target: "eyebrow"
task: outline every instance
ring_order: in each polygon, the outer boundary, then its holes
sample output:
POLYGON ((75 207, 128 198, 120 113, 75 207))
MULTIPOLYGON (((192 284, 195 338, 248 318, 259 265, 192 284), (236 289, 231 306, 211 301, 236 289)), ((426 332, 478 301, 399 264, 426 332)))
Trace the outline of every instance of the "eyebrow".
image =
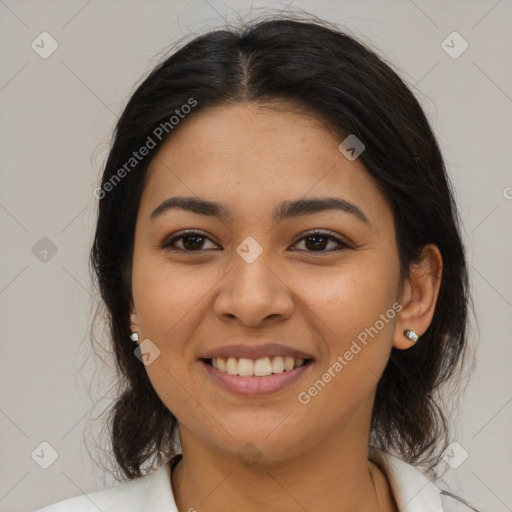
MULTIPOLYGON (((352 215, 369 226, 372 226, 365 214, 354 204, 346 200, 335 197, 321 197, 319 198, 300 199, 291 201, 284 201, 275 208, 272 213, 272 217, 275 222, 304 215, 308 215, 331 210, 338 210, 352 215)), ((169 210, 178 209, 192 212, 201 215, 210 216, 228 221, 232 220, 232 215, 228 207, 220 203, 203 199, 196 197, 190 197, 179 196, 166 199, 152 211, 149 219, 153 220, 169 210)))

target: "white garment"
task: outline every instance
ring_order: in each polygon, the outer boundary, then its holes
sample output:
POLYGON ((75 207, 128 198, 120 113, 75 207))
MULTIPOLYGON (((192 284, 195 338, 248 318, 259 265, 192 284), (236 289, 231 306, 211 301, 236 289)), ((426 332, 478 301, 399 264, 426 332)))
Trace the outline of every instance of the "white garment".
MULTIPOLYGON (((177 455, 152 474, 121 483, 113 487, 71 498, 66 499, 38 510, 38 512, 178 512, 171 486, 171 465, 178 462, 181 455, 177 455)), ((381 451, 372 450, 370 460, 377 462, 385 473, 389 482, 400 512, 468 512, 472 510, 454 498, 442 494, 440 489, 436 486, 421 472, 413 466, 396 457, 381 451)))

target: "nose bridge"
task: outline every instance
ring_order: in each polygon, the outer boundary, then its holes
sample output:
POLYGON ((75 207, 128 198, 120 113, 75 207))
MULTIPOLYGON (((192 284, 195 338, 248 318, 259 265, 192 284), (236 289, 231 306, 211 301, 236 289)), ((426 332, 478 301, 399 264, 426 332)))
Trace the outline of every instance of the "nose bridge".
POLYGON ((248 235, 236 248, 236 252, 233 256, 234 270, 233 268, 234 280, 244 287, 268 288, 269 286, 274 288, 273 280, 276 278, 272 269, 273 256, 271 250, 260 237, 261 244, 254 238, 248 235))
POLYGON ((234 316, 245 323, 256 325, 266 317, 272 315, 287 315, 291 313, 293 302, 287 287, 276 273, 275 259, 269 248, 259 244, 254 238, 248 237, 238 245, 233 255, 233 264, 215 304, 216 314, 223 316, 234 316))

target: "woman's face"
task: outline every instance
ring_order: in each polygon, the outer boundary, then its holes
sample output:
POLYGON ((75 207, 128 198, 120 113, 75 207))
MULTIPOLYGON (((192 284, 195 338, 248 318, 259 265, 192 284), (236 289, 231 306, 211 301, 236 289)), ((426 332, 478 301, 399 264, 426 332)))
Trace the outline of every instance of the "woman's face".
POLYGON ((375 388, 387 362, 395 334, 400 295, 399 263, 391 208, 358 159, 351 161, 337 149, 341 141, 314 119, 293 113, 259 108, 255 104, 245 103, 234 106, 210 108, 180 124, 151 162, 148 182, 143 192, 136 227, 132 276, 133 306, 132 319, 146 354, 146 371, 159 397, 178 419, 182 436, 228 454, 244 453, 273 460, 299 455, 324 440, 353 435, 367 439, 375 388), (221 205, 194 209, 184 200, 181 207, 158 207, 176 196, 193 199, 198 208, 202 200, 221 205), (223 363, 215 360, 216 369, 204 359, 222 354, 229 371, 251 374, 237 377, 221 371, 223 363), (293 365, 301 354, 312 361, 294 370, 281 370, 294 357, 293 365), (319 199, 332 201, 317 208, 306 202, 319 199), (182 238, 189 229, 201 232, 182 238))

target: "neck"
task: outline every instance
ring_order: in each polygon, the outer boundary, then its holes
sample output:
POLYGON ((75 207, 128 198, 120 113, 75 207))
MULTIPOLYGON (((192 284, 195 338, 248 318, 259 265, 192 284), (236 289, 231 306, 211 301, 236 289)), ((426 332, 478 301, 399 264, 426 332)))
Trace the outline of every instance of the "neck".
POLYGON ((330 512, 346 512, 356 510, 364 510, 370 512, 394 512, 396 508, 386 478, 379 468, 368 461, 368 436, 356 431, 349 437, 345 437, 345 442, 338 436, 322 441, 311 448, 285 460, 270 461, 263 458, 250 467, 242 463, 237 457, 215 449, 203 443, 189 431, 180 427, 183 458, 172 474, 172 485, 177 506, 180 511, 197 510, 203 512, 232 512, 249 509, 254 512, 264 512, 277 509, 281 512, 296 512, 300 510, 330 512))

